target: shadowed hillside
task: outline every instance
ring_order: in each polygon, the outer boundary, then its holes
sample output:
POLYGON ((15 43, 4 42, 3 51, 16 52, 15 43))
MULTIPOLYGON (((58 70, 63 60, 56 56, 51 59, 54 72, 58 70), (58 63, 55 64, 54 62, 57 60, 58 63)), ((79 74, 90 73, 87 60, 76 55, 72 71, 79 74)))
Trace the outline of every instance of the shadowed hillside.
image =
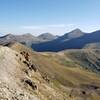
POLYGON ((32 45, 32 48, 37 51, 43 51, 41 52, 46 51, 52 51, 57 52, 55 51, 60 51, 68 49, 81 49, 87 44, 91 43, 100 42, 100 31, 96 31, 96 32, 85 34, 77 38, 68 39, 65 37, 66 35, 60 37, 52 41, 43 43, 35 44, 32 45))

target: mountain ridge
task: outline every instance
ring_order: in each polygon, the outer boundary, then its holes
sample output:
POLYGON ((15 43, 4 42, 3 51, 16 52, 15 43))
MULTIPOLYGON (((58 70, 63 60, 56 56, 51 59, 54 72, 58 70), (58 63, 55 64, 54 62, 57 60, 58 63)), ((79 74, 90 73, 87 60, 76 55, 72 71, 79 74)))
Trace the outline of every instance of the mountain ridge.
POLYGON ((41 35, 36 37, 30 34, 16 35, 9 34, 4 36, 0 37, 0 44, 2 45, 6 45, 10 43, 11 42, 18 42, 23 44, 31 48, 33 48, 33 50, 44 52, 42 51, 52 51, 56 52, 68 49, 81 49, 85 47, 85 45, 92 43, 99 43, 100 41, 100 30, 90 33, 86 33, 81 31, 81 30, 77 28, 77 29, 74 30, 68 33, 66 33, 63 35, 58 37, 48 33, 42 34, 41 35))
POLYGON ((39 51, 55 51, 53 52, 61 51, 67 49, 82 49, 85 45, 89 43, 100 42, 100 30, 96 31, 91 33, 85 34, 82 36, 75 38, 71 39, 67 39, 66 41, 66 37, 64 41, 64 37, 62 36, 52 41, 38 44, 33 44, 32 47, 34 50, 39 51))

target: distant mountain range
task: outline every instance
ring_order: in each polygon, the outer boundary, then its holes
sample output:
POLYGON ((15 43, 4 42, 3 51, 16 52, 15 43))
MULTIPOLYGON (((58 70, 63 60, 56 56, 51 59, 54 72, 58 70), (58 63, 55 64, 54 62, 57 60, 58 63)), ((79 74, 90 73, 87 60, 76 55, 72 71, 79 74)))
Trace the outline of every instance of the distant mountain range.
POLYGON ((57 36, 55 36, 49 33, 44 33, 38 36, 37 37, 32 35, 33 34, 28 33, 27 34, 19 35, 8 34, 4 36, 0 37, 0 44, 2 45, 6 45, 13 42, 17 42, 27 45, 29 47, 31 47, 32 44, 34 44, 38 43, 52 40, 57 38, 57 36))
POLYGON ((19 35, 7 34, 7 35, 0 37, 0 44, 6 45, 7 44, 11 42, 19 42, 23 44, 31 45, 31 43, 35 43, 40 42, 40 40, 34 36, 28 33, 29 34, 19 35))
POLYGON ((58 38, 51 41, 46 42, 42 43, 34 44, 32 46, 33 49, 37 51, 43 51, 41 52, 46 51, 52 51, 57 52, 55 51, 60 51, 68 49, 81 49, 85 47, 83 46, 87 46, 86 45, 91 43, 95 43, 95 44, 100 42, 100 30, 98 31, 97 31, 90 33, 85 33, 78 29, 75 29, 77 30, 73 30, 72 32, 67 33, 62 36, 58 37, 58 38))
POLYGON ((29 34, 19 35, 15 35, 9 34, 2 37, 0 37, 0 44, 6 45, 12 42, 18 42, 28 46, 28 47, 32 47, 33 50, 41 52, 47 51, 51 51, 55 52, 64 50, 69 49, 79 49, 93 47, 93 48, 97 48, 99 46, 100 40, 100 30, 90 33, 87 33, 83 32, 79 29, 76 29, 72 31, 61 36, 57 36, 53 35, 50 33, 44 33, 38 36, 37 37, 32 35, 28 33, 29 34), (90 45, 91 43, 91 46, 90 45))

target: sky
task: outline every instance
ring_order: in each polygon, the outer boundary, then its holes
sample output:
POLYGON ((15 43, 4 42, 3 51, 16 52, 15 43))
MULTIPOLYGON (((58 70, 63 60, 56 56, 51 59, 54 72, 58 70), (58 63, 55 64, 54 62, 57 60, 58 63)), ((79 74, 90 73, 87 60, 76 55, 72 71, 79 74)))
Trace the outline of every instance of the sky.
POLYGON ((57 35, 61 35, 70 31, 76 28, 80 28, 82 31, 86 32, 90 32, 98 30, 100 30, 100 0, 0 0, 0 31, 1 35, 10 33, 15 34, 19 34, 30 33, 34 35, 39 35, 39 34, 48 32, 57 35))

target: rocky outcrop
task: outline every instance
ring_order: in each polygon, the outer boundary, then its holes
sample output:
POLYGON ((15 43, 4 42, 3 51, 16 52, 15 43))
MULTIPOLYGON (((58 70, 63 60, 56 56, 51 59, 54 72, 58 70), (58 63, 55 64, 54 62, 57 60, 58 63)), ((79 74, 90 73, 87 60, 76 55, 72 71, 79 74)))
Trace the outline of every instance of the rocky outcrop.
POLYGON ((62 92, 60 92, 55 88, 50 84, 50 80, 46 74, 43 78, 41 74, 37 69, 37 64, 33 63, 30 57, 30 56, 29 52, 19 53, 7 47, 0 47, 0 100, 53 100, 55 97, 55 100, 64 100, 62 99, 66 97, 64 97, 62 92))
POLYGON ((37 97, 32 95, 27 92, 24 91, 17 87, 16 89, 16 87, 12 87, 7 84, 3 82, 1 82, 0 85, 0 100, 39 100, 37 97))
MULTIPOLYGON (((22 82, 20 80, 28 76, 26 74, 25 75, 22 69, 25 67, 20 61, 19 63, 19 58, 24 59, 20 54, 6 47, 0 47, 0 100, 39 100, 39 99, 34 93, 32 96, 30 92, 27 92, 27 89, 24 89, 23 86, 22 82)), ((26 80, 27 84, 29 83, 26 80)), ((33 88, 33 83, 32 86, 33 88)), ((34 86, 35 88, 35 85, 34 86)))

